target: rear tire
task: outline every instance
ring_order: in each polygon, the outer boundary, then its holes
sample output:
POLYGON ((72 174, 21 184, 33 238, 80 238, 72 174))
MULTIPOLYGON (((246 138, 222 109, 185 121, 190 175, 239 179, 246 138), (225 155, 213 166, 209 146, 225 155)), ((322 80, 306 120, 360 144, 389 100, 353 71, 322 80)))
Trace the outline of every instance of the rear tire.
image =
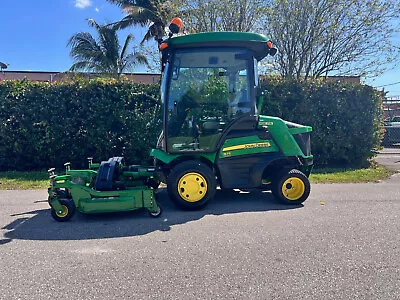
POLYGON ((303 203, 308 197, 310 193, 311 188, 310 183, 306 175, 297 169, 293 169, 288 172, 284 171, 277 176, 276 180, 272 184, 272 193, 278 200, 284 204, 293 205, 297 205, 303 203))
POLYGON ((216 190, 216 185, 217 185, 215 176, 210 168, 206 165, 197 161, 185 161, 174 167, 170 173, 167 180, 167 189, 170 199, 174 201, 175 204, 181 208, 188 210, 193 210, 202 208, 214 197, 216 190))

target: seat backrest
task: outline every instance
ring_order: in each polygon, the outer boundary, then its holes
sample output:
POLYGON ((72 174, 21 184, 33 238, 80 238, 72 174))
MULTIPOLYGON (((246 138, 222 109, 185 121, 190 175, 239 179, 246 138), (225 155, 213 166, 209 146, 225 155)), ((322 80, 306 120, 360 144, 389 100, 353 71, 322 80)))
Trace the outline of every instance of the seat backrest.
POLYGON ((112 190, 113 186, 113 182, 114 174, 115 173, 119 163, 115 161, 110 161, 110 160, 105 162, 105 161, 101 162, 100 168, 99 168, 95 184, 95 189, 99 191, 108 191, 112 190))

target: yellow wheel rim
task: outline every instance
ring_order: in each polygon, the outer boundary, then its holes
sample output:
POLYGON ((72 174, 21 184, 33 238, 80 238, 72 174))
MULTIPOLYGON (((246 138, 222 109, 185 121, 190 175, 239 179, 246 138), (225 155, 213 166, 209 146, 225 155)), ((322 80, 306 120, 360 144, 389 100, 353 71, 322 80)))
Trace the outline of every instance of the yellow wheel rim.
POLYGON ((194 172, 185 174, 181 177, 178 183, 178 192, 182 199, 188 202, 195 202, 199 201, 204 198, 207 192, 207 183, 204 177, 198 173, 194 172))
POLYGON ((63 211, 62 213, 56 212, 56 215, 61 218, 63 218, 67 216, 69 211, 67 206, 66 205, 62 205, 63 211))
POLYGON ((290 177, 283 183, 282 188, 282 192, 286 199, 294 201, 299 199, 300 198, 301 198, 305 191, 305 186, 304 182, 300 179, 296 177, 290 177))

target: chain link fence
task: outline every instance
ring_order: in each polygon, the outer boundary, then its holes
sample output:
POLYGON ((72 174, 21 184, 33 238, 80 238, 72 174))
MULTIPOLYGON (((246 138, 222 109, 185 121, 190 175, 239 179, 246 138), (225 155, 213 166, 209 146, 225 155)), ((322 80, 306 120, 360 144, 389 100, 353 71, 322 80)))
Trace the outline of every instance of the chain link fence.
POLYGON ((384 100, 383 102, 386 119, 384 126, 385 130, 385 135, 382 144, 385 147, 400 147, 400 96, 395 96, 384 100))

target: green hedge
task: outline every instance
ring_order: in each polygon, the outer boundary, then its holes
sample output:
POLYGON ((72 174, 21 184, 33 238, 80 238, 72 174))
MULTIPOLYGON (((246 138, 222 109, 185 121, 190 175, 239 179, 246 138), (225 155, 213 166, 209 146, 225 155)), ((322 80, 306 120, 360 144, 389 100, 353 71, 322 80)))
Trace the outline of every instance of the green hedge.
MULTIPOLYGON (((108 79, 94 79, 89 81, 80 80, 58 83, 37 83, 26 81, 7 81, 0 83, 0 170, 26 170, 45 169, 52 166, 60 168, 67 161, 71 161, 74 168, 86 167, 86 157, 93 156, 97 162, 112 156, 124 156, 129 163, 150 164, 149 151, 154 146, 162 126, 162 115, 159 103, 155 98, 159 98, 159 86, 134 84, 126 81, 120 82, 108 79)), ((269 79, 261 83, 268 89, 262 113, 281 117, 289 121, 313 126, 312 141, 312 149, 318 166, 362 166, 372 155, 372 151, 379 143, 382 112, 379 94, 371 87, 359 85, 323 82, 300 82, 269 79)))
POLYGON ((382 100, 379 92, 369 86, 352 83, 317 81, 303 81, 283 80, 275 78, 267 78, 262 84, 267 91, 266 100, 261 113, 277 116, 293 122, 312 126, 313 130, 311 142, 313 155, 317 166, 343 167, 358 167, 368 165, 368 159, 374 155, 374 149, 378 149, 382 136, 382 100))
POLYGON ((154 146, 162 124, 162 118, 160 106, 155 99, 159 94, 159 86, 134 84, 127 82, 119 82, 114 80, 97 79, 88 81, 78 81, 50 84, 25 81, 7 81, 0 84, 0 170, 23 170, 44 169, 52 166, 61 167, 67 161, 71 161, 74 168, 86 167, 86 157, 93 156, 97 162, 113 156, 124 156, 130 163, 149 163, 149 149, 154 146), (143 91, 151 97, 146 96, 143 91))

